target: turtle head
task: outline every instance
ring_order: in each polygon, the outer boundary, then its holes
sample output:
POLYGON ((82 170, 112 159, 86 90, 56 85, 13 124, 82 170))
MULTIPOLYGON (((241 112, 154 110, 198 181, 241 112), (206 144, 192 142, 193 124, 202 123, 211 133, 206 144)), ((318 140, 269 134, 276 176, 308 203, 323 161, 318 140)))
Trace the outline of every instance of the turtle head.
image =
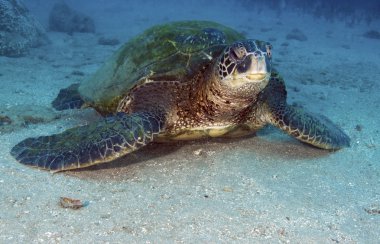
POLYGON ((252 84, 256 87, 257 85, 261 89, 265 88, 269 80, 271 71, 271 65, 272 47, 269 43, 251 39, 235 42, 226 48, 219 58, 216 68, 221 82, 226 85, 232 87, 240 87, 248 84, 252 84))

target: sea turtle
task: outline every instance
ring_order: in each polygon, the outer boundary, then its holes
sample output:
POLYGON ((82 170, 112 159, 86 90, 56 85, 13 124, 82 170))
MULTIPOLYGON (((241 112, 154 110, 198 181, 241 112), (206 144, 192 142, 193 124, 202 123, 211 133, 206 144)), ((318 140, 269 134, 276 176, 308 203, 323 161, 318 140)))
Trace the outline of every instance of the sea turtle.
POLYGON ((214 137, 233 137, 251 134, 267 124, 272 124, 301 141, 323 149, 335 150, 349 145, 349 137, 338 127, 325 117, 313 115, 286 103, 286 91, 283 79, 271 66, 272 48, 270 44, 263 41, 248 39, 232 29, 213 22, 203 21, 181 21, 154 26, 126 43, 88 80, 61 90, 53 105, 58 110, 88 106, 95 108, 104 118, 79 127, 69 129, 59 134, 26 139, 13 147, 11 154, 21 163, 55 171, 76 169, 110 161, 143 147, 153 141, 185 140, 214 137))

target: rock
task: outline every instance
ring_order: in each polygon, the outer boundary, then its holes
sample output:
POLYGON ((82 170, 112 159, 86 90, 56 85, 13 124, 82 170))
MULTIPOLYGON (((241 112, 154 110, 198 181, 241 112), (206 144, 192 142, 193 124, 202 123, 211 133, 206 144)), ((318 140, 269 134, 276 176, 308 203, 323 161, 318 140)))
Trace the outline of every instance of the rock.
POLYGON ((12 120, 7 116, 6 115, 4 116, 5 115, 0 115, 0 126, 7 125, 8 125, 12 124, 12 120))
POLYGON ((49 29, 52 31, 63 32, 67 33, 71 35, 74 32, 91 33, 95 33, 95 25, 93 19, 85 15, 70 8, 67 4, 63 3, 56 3, 53 7, 50 13, 49 18, 49 29))
POLYGON ((0 112, 0 135, 13 132, 23 128, 39 124, 52 122, 60 118, 62 115, 50 107, 40 106, 31 104, 29 105, 18 105, 2 108, 0 112))
POLYGON ((76 210, 81 208, 84 207, 88 206, 89 202, 87 201, 84 202, 78 199, 75 199, 67 197, 60 197, 60 201, 59 202, 61 207, 64 208, 69 208, 74 209, 76 210))
POLYGON ((308 41, 307 40, 307 38, 305 34, 300 30, 296 28, 294 29, 288 34, 287 33, 286 39, 289 40, 308 41))
POLYGON ((82 71, 76 70, 75 70, 71 72, 71 75, 80 76, 85 76, 85 75, 82 71))
POLYGON ((380 205, 378 204, 374 204, 366 208, 363 209, 369 214, 374 215, 380 215, 380 205))
POLYGON ((369 31, 368 31, 362 35, 364 36, 364 37, 372 39, 380 39, 380 32, 373 30, 369 31))
POLYGON ((288 47, 289 45, 289 43, 287 42, 285 42, 280 45, 283 47, 288 47))
POLYGON ((110 38, 100 37, 98 40, 98 44, 101 45, 107 45, 114 46, 120 44, 120 41, 118 39, 114 38, 110 38))
POLYGON ((22 4, 20 0, 0 0, 0 56, 17 57, 24 56, 30 48, 40 46, 49 42, 44 29, 38 21, 30 14, 28 9, 22 4))

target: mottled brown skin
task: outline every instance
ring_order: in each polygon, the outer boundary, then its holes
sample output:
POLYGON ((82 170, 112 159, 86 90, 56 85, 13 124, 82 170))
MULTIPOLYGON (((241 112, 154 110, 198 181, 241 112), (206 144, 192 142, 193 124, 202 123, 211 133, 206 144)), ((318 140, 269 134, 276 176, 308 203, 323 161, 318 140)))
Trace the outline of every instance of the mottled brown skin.
MULTIPOLYGON (((182 140, 221 136, 229 133, 245 124, 255 108, 255 103, 261 90, 257 83, 251 83, 235 89, 220 83, 216 69, 205 66, 189 83, 181 83, 177 81, 151 81, 135 86, 119 105, 118 111, 130 114, 141 111, 149 111, 156 112, 156 110, 164 111, 166 120, 165 128, 159 136, 162 140, 182 140), (154 97, 150 94, 156 94, 154 97)), ((213 63, 209 65, 217 65, 213 63)))
POLYGON ((165 119, 165 127, 157 136, 159 141, 174 140, 189 140, 212 137, 237 137, 251 134, 268 124, 272 124, 297 139, 320 148, 336 150, 349 144, 349 138, 328 119, 321 115, 313 115, 305 112, 301 109, 287 104, 286 99, 287 92, 284 81, 276 71, 272 71, 268 82, 256 83, 251 83, 235 89, 220 83, 218 79, 216 69, 209 69, 205 67, 194 78, 190 83, 181 83, 174 81, 152 81, 140 84, 133 88, 125 99, 130 101, 126 106, 122 100, 117 110, 130 114, 147 110, 152 112, 163 111, 165 119), (152 97, 151 94, 160 94, 152 97))

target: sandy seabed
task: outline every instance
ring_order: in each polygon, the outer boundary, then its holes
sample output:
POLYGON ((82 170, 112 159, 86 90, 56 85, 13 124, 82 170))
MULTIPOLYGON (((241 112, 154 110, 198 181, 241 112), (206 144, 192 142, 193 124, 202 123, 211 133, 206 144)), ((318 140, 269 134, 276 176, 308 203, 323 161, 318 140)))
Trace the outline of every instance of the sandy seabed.
MULTIPOLYGON (((233 12, 222 6, 198 6, 194 4, 176 12, 164 6, 130 5, 124 9, 115 5, 101 9, 89 6, 99 28, 97 34, 75 34, 71 36, 60 33, 48 33, 51 44, 31 51, 27 56, 19 58, 0 57, 0 112, 16 121, 12 127, 0 129, 0 243, 159 243, 163 242, 196 243, 377 243, 380 231, 380 155, 379 147, 380 97, 378 92, 380 79, 380 40, 365 39, 362 35, 370 26, 347 27, 342 23, 330 23, 291 13, 277 17, 272 13, 257 13, 236 7, 233 12), (16 162, 8 153, 13 145, 25 138, 61 132, 68 128, 86 123, 96 115, 92 110, 56 112, 49 105, 61 88, 88 78, 118 47, 97 45, 99 36, 117 37, 124 42, 150 25, 180 19, 204 19, 217 21, 244 32, 248 37, 270 40, 274 47, 274 64, 287 82, 289 102, 298 104, 313 112, 323 114, 341 126, 351 138, 351 147, 331 153, 304 145, 272 128, 264 129, 254 137, 167 144, 153 144, 135 153, 110 163, 76 171, 54 174, 24 166, 16 162), (64 196, 88 201, 89 205, 78 210, 61 208, 58 200, 64 196), (307 41, 286 40, 285 35, 297 27, 308 37, 307 41), (26 116, 39 117, 38 121, 20 122, 26 116)), ((41 9, 41 23, 47 17, 41 9)))

